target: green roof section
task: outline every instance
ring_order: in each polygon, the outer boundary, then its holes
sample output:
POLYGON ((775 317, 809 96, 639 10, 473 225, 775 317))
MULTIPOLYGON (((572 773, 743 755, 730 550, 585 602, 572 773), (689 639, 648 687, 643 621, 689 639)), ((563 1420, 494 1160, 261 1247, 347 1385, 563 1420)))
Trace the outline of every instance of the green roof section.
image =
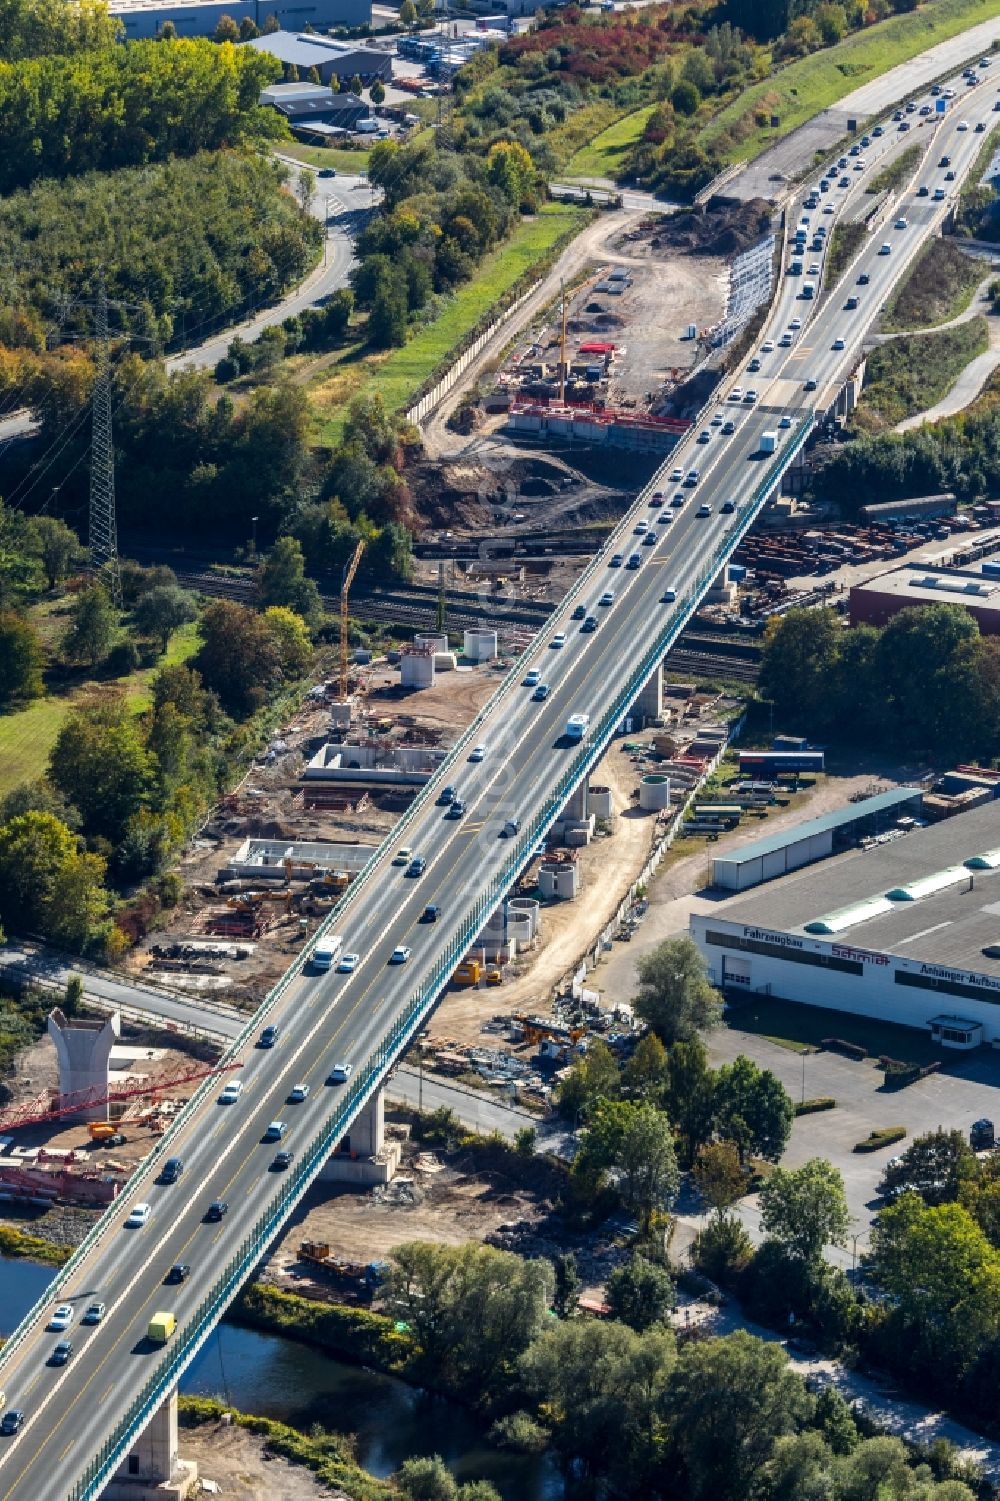
POLYGON ((713 857, 717 861, 730 861, 737 863, 765 856, 815 836, 884 814, 894 813, 922 797, 921 789, 914 787, 899 787, 849 804, 789 829, 740 846, 713 857))

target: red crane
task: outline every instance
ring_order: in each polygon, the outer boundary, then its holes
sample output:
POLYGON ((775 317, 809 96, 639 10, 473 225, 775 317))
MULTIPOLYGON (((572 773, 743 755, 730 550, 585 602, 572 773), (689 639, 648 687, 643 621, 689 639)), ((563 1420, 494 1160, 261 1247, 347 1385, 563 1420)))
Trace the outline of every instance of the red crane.
POLYGON ((186 1083, 225 1073, 243 1067, 242 1061, 211 1066, 202 1064, 179 1064, 172 1069, 162 1070, 155 1077, 145 1076, 65 1094, 47 1092, 0 1110, 0 1132, 7 1132, 21 1127, 52 1121, 106 1104, 119 1103, 127 1104, 141 1097, 157 1095, 186 1083))

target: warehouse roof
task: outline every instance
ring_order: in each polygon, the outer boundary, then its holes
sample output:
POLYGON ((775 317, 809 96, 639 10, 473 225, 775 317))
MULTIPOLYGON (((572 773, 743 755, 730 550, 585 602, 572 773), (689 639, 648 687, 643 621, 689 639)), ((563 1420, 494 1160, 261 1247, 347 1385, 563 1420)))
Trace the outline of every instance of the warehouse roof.
POLYGON ((1000 977, 1000 799, 866 851, 856 851, 816 864, 725 903, 716 913, 719 920, 791 933, 835 937, 837 941, 937 966, 950 965, 1000 977))
POLYGON ((369 54, 382 65, 386 56, 385 52, 351 42, 346 42, 307 33, 296 33, 280 30, 253 39, 241 44, 272 55, 284 63, 307 68, 349 56, 354 57, 369 54))
POLYGON ((781 850, 801 841, 907 805, 922 795, 919 788, 901 786, 835 810, 790 828, 738 847, 714 858, 719 861, 738 863, 753 860, 781 850))
POLYGON ((852 586, 852 593, 888 594, 918 603, 945 603, 978 605, 1000 610, 1000 579, 991 578, 974 569, 930 569, 924 565, 912 563, 861 582, 852 586))

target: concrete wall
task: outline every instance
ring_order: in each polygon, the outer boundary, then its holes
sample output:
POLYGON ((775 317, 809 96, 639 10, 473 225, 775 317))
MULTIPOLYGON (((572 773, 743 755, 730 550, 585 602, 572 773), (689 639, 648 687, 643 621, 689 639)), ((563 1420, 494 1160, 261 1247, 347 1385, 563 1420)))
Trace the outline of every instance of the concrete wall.
POLYGON ((225 878, 284 880, 286 874, 284 862, 286 858, 292 860, 292 878, 301 879, 318 873, 314 868, 354 872, 361 871, 376 846, 358 843, 338 843, 300 842, 247 838, 220 874, 225 878))
POLYGON ((302 780, 387 785, 423 785, 445 759, 447 751, 441 748, 413 746, 396 746, 389 749, 367 745, 344 745, 326 744, 312 759, 302 774, 302 780))

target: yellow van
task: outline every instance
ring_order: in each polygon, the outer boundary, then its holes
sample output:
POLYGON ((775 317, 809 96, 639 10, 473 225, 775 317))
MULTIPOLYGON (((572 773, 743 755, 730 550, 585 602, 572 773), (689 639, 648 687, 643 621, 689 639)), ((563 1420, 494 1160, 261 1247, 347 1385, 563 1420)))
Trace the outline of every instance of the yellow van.
POLYGON ((158 1343, 166 1343, 175 1331, 176 1325, 176 1319, 174 1313, 167 1311, 158 1311, 153 1314, 148 1327, 148 1338, 158 1343))

